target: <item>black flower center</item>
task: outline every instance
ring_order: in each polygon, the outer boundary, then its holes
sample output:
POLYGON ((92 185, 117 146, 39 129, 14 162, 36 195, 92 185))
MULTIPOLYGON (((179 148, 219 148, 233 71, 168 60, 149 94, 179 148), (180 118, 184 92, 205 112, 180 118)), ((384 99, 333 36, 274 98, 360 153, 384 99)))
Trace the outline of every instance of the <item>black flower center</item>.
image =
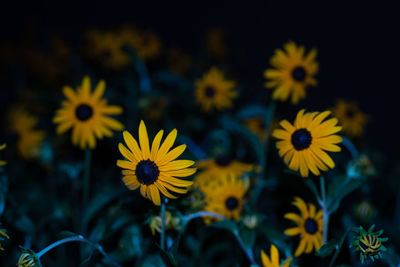
POLYGON ((237 198, 232 196, 228 198, 227 198, 225 202, 225 206, 226 204, 227 209, 232 210, 236 209, 239 205, 239 202, 237 198))
POLYGON ((352 109, 347 109, 346 114, 347 117, 349 118, 353 118, 355 114, 354 110, 352 109))
POLYGON ((303 67, 299 66, 299 67, 294 68, 292 72, 292 75, 293 79, 299 82, 301 82, 305 80, 306 76, 306 71, 303 67))
POLYGON ((208 98, 212 98, 215 94, 215 89, 213 87, 209 86, 208 87, 207 86, 205 90, 205 94, 208 98))
POLYGON ((308 218, 305 222, 305 226, 304 226, 307 233, 310 234, 315 234, 318 230, 318 225, 316 221, 314 219, 308 218))
POLYGON ((93 108, 86 104, 81 104, 76 108, 75 113, 76 117, 81 121, 86 121, 92 117, 93 113, 93 108))
POLYGON ((149 160, 142 160, 137 164, 135 172, 137 178, 140 183, 147 185, 153 184, 158 178, 160 172, 156 164, 152 161, 148 159, 149 160))
POLYGON ((230 164, 232 160, 232 158, 230 156, 226 155, 220 155, 216 157, 215 161, 218 166, 226 166, 230 164))
POLYGON ((266 125, 264 119, 261 119, 259 123, 259 127, 260 129, 265 130, 266 129, 266 125))
POLYGON ((304 128, 302 128, 297 130, 292 134, 291 138, 291 142, 295 149, 299 151, 307 148, 311 145, 312 139, 311 133, 306 129, 304 128))

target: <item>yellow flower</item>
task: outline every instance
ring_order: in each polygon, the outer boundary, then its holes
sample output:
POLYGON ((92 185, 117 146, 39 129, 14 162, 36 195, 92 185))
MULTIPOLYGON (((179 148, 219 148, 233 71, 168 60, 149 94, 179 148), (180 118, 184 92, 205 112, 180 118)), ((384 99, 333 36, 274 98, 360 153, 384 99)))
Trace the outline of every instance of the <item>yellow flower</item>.
POLYGON ((201 80, 197 80, 195 84, 196 86, 195 94, 197 102, 199 103, 203 111, 210 112, 216 109, 220 111, 229 108, 233 105, 232 100, 237 97, 237 91, 233 88, 237 85, 235 82, 225 79, 223 75, 222 71, 215 67, 212 67, 209 72, 206 73, 201 80))
POLYGON ((264 143, 268 138, 268 129, 265 124, 265 120, 264 117, 260 116, 256 116, 258 117, 254 117, 246 119, 243 122, 246 127, 254 134, 260 139, 260 141, 264 143))
POLYGON ((300 197, 295 197, 294 201, 292 204, 298 208, 301 216, 295 213, 287 213, 283 216, 287 219, 291 220, 297 224, 297 226, 292 228, 286 229, 284 233, 289 236, 300 235, 300 243, 295 253, 295 257, 299 256, 304 252, 308 254, 312 252, 313 248, 317 251, 322 245, 322 237, 323 227, 322 210, 316 211, 316 207, 310 203, 307 205, 300 197))
POLYGON ((225 57, 227 54, 227 46, 225 40, 224 32, 222 28, 216 27, 211 29, 207 32, 206 39, 208 52, 209 51, 213 56, 221 58, 225 57))
POLYGON ((159 56, 161 49, 161 43, 159 38, 154 32, 148 31, 140 30, 130 27, 125 27, 121 30, 120 34, 123 44, 126 45, 136 51, 137 55, 141 60, 145 61, 153 59, 159 56))
MULTIPOLYGON (((9 237, 4 229, 0 229, 0 241, 5 240, 3 239, 5 238, 9 239, 9 237)), ((4 250, 4 248, 2 246, 1 241, 0 243, 0 250, 4 250)))
POLYGON ((195 163, 189 160, 175 160, 186 150, 186 145, 181 145, 169 151, 175 141, 177 134, 176 128, 170 132, 160 147, 160 145, 164 130, 160 130, 155 137, 150 148, 146 127, 142 120, 139 127, 139 139, 140 149, 137 142, 128 131, 124 131, 123 136, 128 148, 128 149, 121 143, 119 143, 119 149, 121 153, 127 160, 117 160, 117 166, 123 168, 122 174, 124 174, 123 181, 130 190, 135 190, 140 187, 140 192, 142 196, 153 201, 156 206, 161 204, 159 191, 165 196, 174 199, 178 197, 174 196, 169 191, 182 194, 187 193, 188 189, 194 182, 176 178, 174 177, 186 177, 195 173, 196 168, 188 168, 195 163))
MULTIPOLYGON (((0 144, 0 151, 5 149, 7 145, 6 144, 2 144, 1 146, 0 144)), ((6 161, 0 160, 0 166, 3 166, 7 164, 7 162, 6 161)))
POLYGON ((312 49, 308 54, 304 55, 306 49, 302 46, 298 46, 293 42, 289 42, 284 45, 286 52, 280 49, 276 50, 274 55, 271 59, 270 62, 274 69, 267 69, 264 73, 264 77, 269 80, 264 84, 268 88, 273 88, 274 90, 272 97, 275 100, 287 101, 290 96, 292 104, 297 104, 299 100, 305 98, 305 88, 312 85, 315 86, 318 82, 314 79, 314 75, 318 72, 318 64, 315 60, 318 50, 312 49))
POLYGON ((107 104, 107 100, 102 98, 106 85, 104 80, 101 80, 96 87, 93 93, 91 93, 91 82, 89 77, 85 76, 81 86, 75 92, 71 87, 67 86, 64 87, 63 92, 67 99, 67 100, 62 103, 62 107, 57 111, 53 121, 54 123, 59 124, 57 128, 57 133, 61 134, 72 128, 72 143, 75 145, 79 145, 82 150, 88 147, 92 149, 96 147, 96 138, 101 139, 105 136, 112 137, 114 133, 110 130, 121 130, 125 127, 121 123, 114 119, 109 117, 108 115, 117 115, 122 113, 122 108, 119 106, 111 106, 107 104))
MULTIPOLYGON (((160 216, 154 216, 150 219, 150 223, 149 225, 153 236, 154 236, 156 231, 159 233, 161 232, 162 222, 162 220, 160 216)), ((170 212, 166 211, 165 216, 165 225, 166 229, 171 228, 172 224, 172 215, 170 212)))
POLYGON ((17 264, 18 267, 38 267, 41 266, 37 264, 38 260, 35 257, 35 256, 29 253, 22 253, 20 257, 17 264))
POLYGON ((332 109, 333 115, 339 119, 339 121, 343 128, 344 133, 351 137, 357 137, 362 135, 363 131, 368 120, 368 116, 360 110, 355 102, 348 102, 344 100, 338 100, 335 107, 332 109))
POLYGON ((262 263, 263 267, 289 267, 292 260, 291 256, 290 258, 289 258, 280 265, 279 258, 279 252, 275 245, 271 245, 270 252, 270 258, 262 249, 261 251, 261 255, 262 263))
POLYGON ((286 165, 293 171, 300 171, 301 177, 308 177, 310 171, 315 175, 320 175, 320 170, 326 171, 330 168, 334 168, 335 164, 329 155, 325 151, 337 152, 342 151, 340 147, 336 145, 342 142, 342 138, 334 134, 340 131, 341 127, 337 126, 338 120, 334 118, 321 122, 331 113, 330 111, 305 113, 305 109, 299 111, 293 125, 286 120, 281 121, 280 124, 284 129, 275 129, 272 136, 282 140, 277 142, 276 147, 278 148, 280 157, 282 157, 286 165))
POLYGON ((237 177, 241 176, 245 173, 250 171, 254 169, 255 165, 243 163, 236 160, 234 160, 230 157, 225 155, 220 155, 212 159, 209 159, 197 162, 197 167, 202 171, 198 173, 195 178, 195 185, 201 188, 208 185, 211 182, 227 175, 231 174, 237 177))
POLYGON ((23 158, 27 159, 31 159, 36 157, 40 155, 40 148, 43 140, 45 136, 45 132, 41 130, 36 130, 35 128, 38 123, 38 118, 30 114, 21 108, 12 108, 9 113, 9 124, 10 132, 16 135, 17 139, 17 148, 19 153, 23 158))
MULTIPOLYGON (((237 220, 240 218, 240 214, 243 208, 244 201, 244 197, 249 187, 249 179, 241 179, 231 174, 227 174, 220 178, 219 181, 215 181, 205 186, 202 190, 205 196, 206 205, 203 210, 217 213, 225 217, 225 218, 237 220)), ((204 217, 206 223, 212 222, 211 221, 210 217, 204 217)))

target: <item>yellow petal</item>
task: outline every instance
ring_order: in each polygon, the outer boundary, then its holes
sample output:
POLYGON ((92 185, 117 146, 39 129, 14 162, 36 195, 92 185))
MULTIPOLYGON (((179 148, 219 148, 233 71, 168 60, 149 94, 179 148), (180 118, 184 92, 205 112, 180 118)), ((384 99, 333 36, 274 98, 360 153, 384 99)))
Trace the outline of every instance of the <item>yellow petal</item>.
POLYGON ((137 160, 139 161, 143 160, 143 157, 137 142, 136 141, 133 137, 128 131, 124 131, 123 133, 123 137, 128 147, 132 152, 137 160))
POLYGON ((177 135, 177 131, 178 130, 174 129, 168 135, 161 146, 157 154, 156 162, 161 162, 163 161, 163 157, 167 154, 168 150, 172 147, 175 141, 177 135))
POLYGON ((157 160, 156 159, 156 156, 158 152, 160 144, 163 134, 164 131, 162 130, 160 130, 155 137, 152 143, 150 159, 153 161, 157 160))

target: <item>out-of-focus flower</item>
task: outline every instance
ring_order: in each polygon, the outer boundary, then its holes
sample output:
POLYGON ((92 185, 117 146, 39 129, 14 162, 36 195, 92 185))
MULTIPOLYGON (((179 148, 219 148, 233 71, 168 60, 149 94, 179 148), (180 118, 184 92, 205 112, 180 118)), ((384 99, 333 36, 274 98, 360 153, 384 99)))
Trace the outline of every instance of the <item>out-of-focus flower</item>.
POLYGON ((168 66, 169 70, 177 74, 182 74, 186 72, 190 67, 192 63, 192 58, 181 50, 177 48, 171 48, 168 52, 168 56, 167 61, 168 59, 168 66))
POLYGON ((292 258, 291 257, 281 263, 280 264, 279 257, 279 252, 276 246, 272 244, 270 250, 270 257, 263 251, 265 250, 261 250, 261 255, 262 263, 263 267, 289 267, 292 260, 292 258))
POLYGON ((122 167, 123 181, 130 190, 135 190, 140 187, 140 192, 142 196, 153 201, 155 205, 161 205, 160 193, 169 198, 176 199, 177 197, 169 192, 169 190, 176 193, 183 194, 187 193, 188 189, 194 182, 176 178, 174 177, 186 177, 196 173, 196 168, 188 168, 196 162, 189 160, 175 160, 186 150, 186 145, 181 145, 169 151, 174 144, 177 134, 176 128, 170 132, 164 141, 160 147, 160 145, 164 130, 160 130, 155 137, 150 150, 149 139, 145 124, 141 120, 139 128, 139 139, 140 149, 137 142, 128 131, 124 131, 123 136, 126 143, 129 149, 119 142, 119 149, 121 153, 127 160, 117 160, 117 166, 122 167))
POLYGON ((376 211, 372 205, 367 201, 362 201, 362 202, 358 204, 355 208, 354 212, 357 217, 363 222, 367 223, 371 221, 374 217, 376 213, 376 211))
POLYGON ((108 105, 107 100, 102 98, 106 85, 104 80, 101 80, 96 87, 93 93, 91 93, 91 82, 89 77, 85 76, 80 87, 75 92, 71 87, 67 86, 64 87, 63 92, 67 100, 62 103, 62 108, 56 111, 56 114, 53 120, 54 123, 59 124, 57 128, 57 133, 61 134, 72 128, 72 143, 75 145, 79 145, 82 150, 88 147, 92 149, 96 147, 96 138, 101 139, 105 136, 112 137, 114 133, 110 130, 121 130, 125 127, 121 123, 108 116, 111 115, 117 115, 122 113, 122 109, 120 106, 108 105))
POLYGON ((357 178, 373 176, 376 174, 376 170, 370 159, 367 155, 363 154, 353 159, 349 162, 349 163, 347 167, 347 173, 348 177, 353 178, 357 178))
POLYGON ((265 118, 261 116, 256 116, 258 117, 249 118, 244 120, 243 122, 246 127, 254 134, 260 139, 260 141, 264 143, 265 142, 268 140, 269 134, 268 129, 265 124, 265 118))
POLYGON ((351 137, 357 137, 362 135, 363 131, 368 120, 368 116, 359 109, 358 105, 354 102, 348 102, 341 99, 337 101, 336 106, 332 109, 333 115, 339 119, 339 121, 343 128, 344 133, 351 137))
POLYGON ((275 129, 272 135, 281 140, 276 143, 276 147, 278 148, 280 157, 282 157, 286 165, 293 171, 300 171, 301 177, 309 177, 309 170, 315 175, 320 175, 320 170, 326 171, 330 168, 334 168, 335 164, 332 159, 325 151, 336 152, 342 151, 340 147, 336 145, 342 142, 342 138, 334 133, 341 131, 341 127, 337 125, 339 119, 332 118, 322 122, 331 112, 330 111, 305 113, 305 109, 299 111, 293 125, 286 120, 281 121, 280 124, 284 129, 275 129))
POLYGON ((312 252, 314 248, 316 252, 322 245, 322 237, 323 227, 322 210, 316 211, 316 207, 310 203, 307 205, 300 197, 295 197, 294 201, 292 204, 298 208, 300 212, 300 215, 293 213, 287 213, 283 216, 287 219, 291 220, 297 224, 297 226, 292 228, 286 229, 284 233, 289 236, 300 235, 301 240, 297 249, 296 248, 295 257, 297 257, 304 253, 308 254, 312 252))
POLYGON ((210 182, 217 181, 221 178, 229 174, 239 177, 255 168, 254 164, 249 164, 240 162, 226 155, 220 155, 214 158, 200 161, 196 163, 196 164, 200 171, 195 178, 195 185, 201 188, 208 185, 210 182))
POLYGON ((142 99, 140 99, 138 105, 141 110, 142 110, 143 116, 144 117, 152 121, 158 121, 161 119, 164 112, 168 104, 168 99, 164 97, 157 97, 152 96, 142 99))
MULTIPOLYGON (((242 209, 243 209, 244 199, 249 187, 249 179, 241 179, 231 174, 227 174, 220 178, 219 181, 215 181, 205 186, 202 190, 205 196, 206 205, 203 210, 217 213, 229 219, 239 220, 242 209)), ((209 217, 207 215, 204 219, 206 223, 210 223, 213 220, 209 217)))
POLYGON ((375 232, 373 232, 375 225, 372 225, 366 232, 361 225, 359 228, 359 232, 357 236, 356 236, 351 244, 351 247, 360 252, 360 260, 363 264, 368 257, 372 261, 373 261, 382 257, 382 251, 386 251, 386 247, 381 242, 385 242, 389 239, 380 237, 384 231, 382 230, 375 232))
POLYGON ((9 239, 9 235, 8 237, 7 233, 5 229, 0 229, 0 250, 4 250, 4 248, 2 246, 1 241, 4 241, 6 237, 8 239, 9 239))
POLYGON ((16 265, 19 267, 41 267, 40 261, 39 260, 36 254, 32 251, 28 249, 23 249, 24 252, 21 255, 16 265))
POLYGON ((196 81, 195 83, 196 87, 195 94, 197 102, 199 103, 203 111, 210 112, 216 109, 220 111, 229 108, 233 106, 232 100, 238 96, 237 91, 233 88, 237 85, 235 82, 225 79, 223 75, 222 71, 215 67, 212 67, 209 72, 205 73, 202 79, 196 81))
POLYGON ((208 52, 209 52, 214 56, 220 58, 226 57, 228 49, 227 50, 227 45, 225 41, 225 36, 224 31, 222 28, 217 27, 213 28, 212 28, 207 32, 206 37, 206 43, 208 52))
POLYGON ((123 44, 133 49, 141 60, 146 61, 151 60, 159 56, 161 49, 161 43, 159 38, 154 32, 142 30, 137 29, 132 27, 126 26, 121 29, 120 34, 121 39, 123 44))
POLYGON ((243 217, 243 223, 246 227, 250 229, 254 229, 258 227, 259 223, 259 219, 257 215, 253 214, 250 214, 243 217))
POLYGON ((26 159, 31 159, 36 157, 40 155, 42 142, 45 136, 45 131, 34 129, 38 123, 38 118, 28 113, 27 111, 20 107, 15 107, 10 110, 8 118, 9 120, 9 128, 10 132, 16 136, 17 148, 18 151, 21 156, 26 159))
MULTIPOLYGON (((2 144, 1 146, 0 144, 0 151, 5 149, 7 145, 6 144, 2 144)), ((7 162, 6 161, 0 160, 0 166, 3 166, 7 164, 7 162)))
POLYGON ((267 69, 264 73, 264 77, 269 80, 264 84, 268 88, 273 88, 274 90, 272 97, 274 100, 287 101, 290 96, 292 104, 297 104, 299 100, 305 98, 306 95, 305 90, 307 86, 314 86, 318 83, 313 76, 318 72, 318 64, 315 60, 317 53, 317 49, 312 49, 309 53, 305 55, 305 50, 304 46, 298 46, 293 42, 289 42, 284 45, 285 51, 281 49, 276 49, 274 54, 269 62, 275 69, 267 69))
MULTIPOLYGON (((156 230, 159 234, 161 232, 162 222, 162 220, 160 216, 153 216, 150 220, 150 221, 149 225, 153 236, 155 234, 156 230)), ((165 228, 168 229, 172 227, 172 214, 168 211, 166 211, 165 216, 165 228)))

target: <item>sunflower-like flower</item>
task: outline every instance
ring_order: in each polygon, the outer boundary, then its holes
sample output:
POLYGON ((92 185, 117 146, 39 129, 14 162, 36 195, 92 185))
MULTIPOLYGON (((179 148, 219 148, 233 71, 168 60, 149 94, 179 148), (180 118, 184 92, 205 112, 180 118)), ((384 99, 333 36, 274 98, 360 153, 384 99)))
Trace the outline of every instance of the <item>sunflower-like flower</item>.
POLYGON ((4 250, 4 248, 2 246, 1 241, 5 240, 5 238, 9 239, 9 237, 5 229, 0 229, 0 250, 4 250))
POLYGON ((257 116, 257 117, 248 118, 243 121, 244 125, 254 134, 259 138, 262 143, 266 142, 269 136, 268 128, 266 126, 265 122, 265 118, 261 116, 257 116))
POLYGON ((295 257, 297 257, 304 253, 310 254, 314 247, 316 252, 322 245, 322 237, 323 227, 322 210, 316 211, 316 207, 310 203, 307 205, 300 197, 295 197, 294 201, 292 204, 297 207, 300 211, 300 215, 293 213, 288 213, 284 215, 285 218, 293 221, 298 225, 293 228, 286 229, 284 233, 289 236, 300 235, 301 240, 297 249, 296 248, 295 257))
POLYGON ((201 188, 216 180, 229 174, 239 177, 245 173, 251 171, 256 167, 254 165, 240 162, 227 155, 221 154, 214 158, 200 161, 196 163, 197 167, 202 171, 198 173, 195 178, 195 185, 201 188))
POLYGON ((237 97, 237 92, 234 88, 237 84, 233 81, 225 79, 222 71, 215 67, 212 67, 209 72, 205 73, 202 79, 196 81, 195 83, 196 87, 195 94, 197 102, 199 103, 203 111, 210 112, 216 109, 220 111, 229 108, 233 105, 232 100, 237 97))
POLYGON ((341 151, 340 147, 336 145, 342 142, 342 138, 334 133, 341 131, 341 127, 337 125, 339 119, 333 118, 323 121, 331 112, 329 111, 305 113, 305 109, 299 111, 293 125, 286 120, 281 121, 280 124, 284 129, 274 129, 273 136, 282 140, 277 142, 276 147, 278 148, 280 157, 283 157, 284 162, 291 170, 296 171, 300 170, 301 177, 308 177, 310 171, 315 175, 320 175, 320 170, 326 171, 330 168, 334 168, 335 164, 331 157, 324 151, 337 152, 341 151))
POLYGON ((263 251, 265 250, 261 250, 261 254, 262 266, 265 267, 289 267, 292 260, 292 258, 290 257, 286 260, 281 263, 280 264, 279 257, 279 252, 276 246, 272 244, 270 248, 270 257, 263 251))
POLYGON ((36 157, 40 155, 42 142, 45 136, 45 131, 34 129, 38 123, 38 118, 35 116, 30 114, 22 108, 17 107, 11 109, 9 113, 9 126, 10 132, 16 136, 17 140, 17 149, 19 153, 23 158, 27 159, 31 159, 36 157))
POLYGON ((82 150, 88 147, 92 149, 96 147, 96 138, 101 139, 105 136, 108 137, 112 137, 114 133, 110 130, 121 130, 125 127, 119 122, 107 115, 117 115, 122 113, 122 109, 120 106, 108 105, 107 100, 102 98, 106 86, 105 81, 101 80, 96 87, 93 93, 91 91, 91 82, 89 77, 85 76, 81 86, 75 92, 71 87, 67 86, 64 87, 63 92, 67 99, 67 100, 62 103, 62 107, 57 111, 53 121, 54 123, 59 124, 57 128, 57 133, 61 134, 72 128, 72 143, 75 145, 79 145, 82 150))
POLYGON ((161 49, 161 43, 159 38, 154 32, 142 30, 137 29, 132 27, 126 26, 121 29, 120 34, 121 39, 123 44, 133 49, 141 60, 146 61, 151 60, 159 56, 161 49))
POLYGON ((23 252, 20 257, 17 264, 15 264, 19 267, 41 267, 41 264, 37 256, 33 251, 29 249, 23 248, 23 252))
MULTIPOLYGON (((7 145, 6 144, 2 144, 1 146, 0 144, 0 151, 5 149, 7 145)), ((3 166, 7 164, 7 162, 6 161, 0 160, 0 166, 3 166)))
POLYGON ((284 51, 278 48, 269 63, 275 68, 273 69, 267 69, 264 73, 265 78, 269 80, 264 84, 268 88, 273 88, 274 90, 272 97, 275 100, 287 101, 290 96, 292 104, 297 104, 299 100, 305 98, 305 89, 309 86, 314 86, 318 83, 313 76, 318 72, 318 64, 315 60, 317 53, 317 49, 312 49, 308 54, 304 55, 306 49, 302 46, 298 46, 293 42, 289 42, 284 45, 284 51))
POLYGON ((369 119, 367 115, 363 113, 355 102, 349 102, 341 99, 337 101, 335 106, 332 110, 334 116, 338 118, 341 125, 342 125, 344 133, 351 137, 357 137, 362 135, 365 126, 369 119))
POLYGON ((153 201, 155 205, 161 205, 160 193, 169 198, 176 199, 177 197, 169 192, 170 191, 181 194, 187 193, 188 189, 194 182, 176 178, 174 177, 186 177, 196 173, 196 168, 188 168, 196 162, 189 160, 175 160, 186 150, 186 145, 181 145, 169 151, 174 144, 177 134, 176 128, 170 132, 160 147, 160 145, 164 130, 160 130, 155 137, 150 148, 146 127, 142 120, 139 126, 139 139, 140 149, 137 142, 128 131, 123 131, 123 136, 128 148, 119 142, 119 151, 128 160, 117 160, 117 166, 123 168, 122 174, 124 175, 123 181, 130 190, 135 190, 140 187, 140 192, 142 196, 153 201))
MULTIPOLYGON (((244 197, 248 191, 249 185, 249 179, 241 179, 231 174, 227 174, 220 178, 219 181, 215 181, 204 187, 202 190, 205 196, 206 205, 203 210, 213 212, 220 214, 226 218, 230 219, 239 220, 241 211, 242 211, 244 202, 244 197)), ((206 223, 212 222, 211 221, 210 217, 204 217, 206 223)))
POLYGON ((374 232, 373 231, 376 225, 372 225, 366 232, 361 225, 358 229, 358 235, 353 239, 355 240, 351 243, 351 247, 360 252, 360 260, 363 264, 368 257, 372 261, 373 261, 382 257, 382 252, 387 250, 385 246, 382 243, 387 241, 389 239, 380 237, 384 231, 382 230, 374 232))

